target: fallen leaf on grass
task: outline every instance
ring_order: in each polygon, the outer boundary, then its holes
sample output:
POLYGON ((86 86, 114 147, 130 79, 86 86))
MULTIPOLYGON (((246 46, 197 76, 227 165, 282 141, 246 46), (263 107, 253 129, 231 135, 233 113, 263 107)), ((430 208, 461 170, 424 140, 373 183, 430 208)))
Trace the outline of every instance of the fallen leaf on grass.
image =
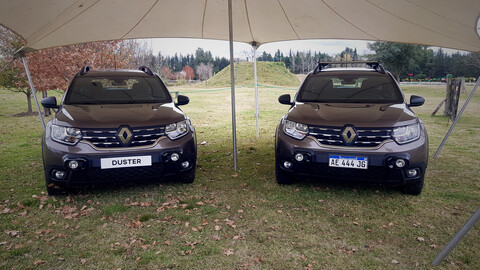
POLYGON ((8 235, 12 236, 13 237, 19 237, 19 231, 13 230, 5 230, 4 232, 8 235))
POLYGON ((167 240, 164 242, 167 246, 170 246, 171 245, 171 241, 167 240))
POLYGON ((34 266, 38 266, 38 265, 47 263, 47 261, 40 260, 36 260, 33 262, 34 266))
POLYGON ((223 253, 227 256, 235 255, 234 254, 234 253, 233 249, 229 249, 227 250, 223 253))
POLYGON ((222 227, 218 225, 216 225, 215 228, 216 232, 217 231, 221 230, 222 227))
POLYGON ((417 239, 419 242, 423 242, 426 240, 422 237, 417 237, 417 239))
POLYGON ((399 264, 399 261, 398 261, 394 259, 394 261, 393 259, 391 263, 394 264, 399 264))

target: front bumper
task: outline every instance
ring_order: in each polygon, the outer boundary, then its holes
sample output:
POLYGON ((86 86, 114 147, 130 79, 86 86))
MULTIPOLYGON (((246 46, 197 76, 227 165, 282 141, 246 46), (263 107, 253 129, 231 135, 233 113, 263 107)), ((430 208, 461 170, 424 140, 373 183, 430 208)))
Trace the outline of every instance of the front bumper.
POLYGON ((319 144, 315 138, 308 136, 302 140, 298 140, 290 137, 283 133, 281 126, 277 130, 275 150, 277 167, 285 174, 302 179, 311 177, 316 178, 321 178, 333 180, 343 180, 365 182, 373 182, 389 184, 404 184, 408 182, 415 181, 423 178, 428 164, 428 138, 423 129, 420 138, 413 142, 402 145, 399 145, 393 141, 386 142, 378 148, 374 149, 368 149, 357 147, 331 147, 319 144), (341 168, 329 166, 329 156, 338 156, 363 157, 368 159, 368 169, 341 168), (405 160, 405 165, 401 168, 395 166, 395 160, 400 159, 405 160), (304 157, 302 161, 297 161, 294 156, 299 153, 304 157), (416 174, 412 176, 408 174, 408 170, 415 170, 416 174))
POLYGON ((78 186, 112 182, 133 181, 152 179, 158 180, 170 177, 175 177, 195 169, 197 153, 195 133, 192 129, 188 134, 172 142, 168 137, 158 141, 157 145, 147 148, 128 148, 109 150, 99 150, 86 143, 80 142, 74 146, 65 145, 54 141, 46 134, 43 139, 43 147, 42 151, 46 182, 57 184, 64 186, 78 186), (124 160, 126 157, 130 157, 149 156, 151 159, 151 165, 119 168, 101 169, 101 160, 105 158, 114 158, 120 161, 124 160), (71 169, 68 164, 74 160, 80 165, 75 169, 71 169), (180 159, 173 161, 171 157, 173 153, 177 153, 180 159), (63 172, 63 176, 59 177, 58 171, 63 172), (189 162, 186 167, 185 162, 189 162))

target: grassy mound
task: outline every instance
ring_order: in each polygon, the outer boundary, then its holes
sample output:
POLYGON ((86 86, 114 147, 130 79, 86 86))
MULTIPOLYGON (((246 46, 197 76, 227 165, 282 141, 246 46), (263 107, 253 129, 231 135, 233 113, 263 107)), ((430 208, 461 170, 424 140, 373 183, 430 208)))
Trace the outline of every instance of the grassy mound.
MULTIPOLYGON (((288 70, 283 62, 257 62, 257 76, 259 84, 281 86, 299 86, 299 81, 295 75, 288 70)), ((235 68, 236 86, 254 85, 254 64, 252 63, 242 62, 244 63, 235 63, 235 68)), ((211 87, 225 87, 230 86, 230 66, 228 66, 207 81, 205 84, 211 87)))

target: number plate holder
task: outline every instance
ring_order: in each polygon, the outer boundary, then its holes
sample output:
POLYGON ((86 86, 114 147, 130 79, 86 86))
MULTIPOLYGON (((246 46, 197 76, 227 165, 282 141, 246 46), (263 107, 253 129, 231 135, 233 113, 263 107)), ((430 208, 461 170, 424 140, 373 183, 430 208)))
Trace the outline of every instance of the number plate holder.
POLYGON ((329 167, 347 168, 354 169, 368 169, 368 158, 366 157, 343 156, 341 155, 330 155, 329 158, 329 167))

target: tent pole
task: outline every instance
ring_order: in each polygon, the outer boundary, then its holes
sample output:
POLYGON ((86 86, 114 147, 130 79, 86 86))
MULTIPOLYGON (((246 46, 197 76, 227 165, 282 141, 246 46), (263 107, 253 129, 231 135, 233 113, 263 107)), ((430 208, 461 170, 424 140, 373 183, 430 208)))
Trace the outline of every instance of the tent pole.
POLYGON ((256 51, 258 47, 254 44, 252 44, 253 51, 254 65, 254 73, 255 101, 255 107, 256 127, 256 136, 258 139, 259 135, 259 95, 258 91, 257 74, 257 66, 256 55, 256 51))
POLYGON ((235 108, 235 87, 234 64, 233 41, 233 29, 232 6, 232 0, 228 0, 228 5, 229 27, 229 35, 230 57, 230 65, 231 87, 231 95, 232 117, 232 131, 233 149, 234 171, 237 171, 237 157, 236 134, 236 118, 235 113, 236 115, 235 108))
POLYGON ((457 123, 459 120, 463 112, 467 106, 474 94, 477 88, 480 84, 480 77, 479 77, 476 82, 476 83, 471 92, 469 96, 466 100, 451 126, 440 145, 435 153, 433 158, 437 158, 437 157, 439 153, 443 147, 454 128, 457 123))
POLYGON ((29 70, 25 55, 22 55, 21 57, 23 62, 26 73, 29 83, 36 105, 40 119, 41 122, 44 130, 46 128, 42 113, 40 108, 36 93, 31 76, 29 70))
POLYGON ((450 241, 445 247, 437 256, 433 261, 432 264, 433 266, 437 266, 441 264, 441 263, 455 247, 464 237, 469 231, 470 229, 474 227, 476 223, 480 220, 480 208, 477 209, 477 210, 465 224, 450 241))

